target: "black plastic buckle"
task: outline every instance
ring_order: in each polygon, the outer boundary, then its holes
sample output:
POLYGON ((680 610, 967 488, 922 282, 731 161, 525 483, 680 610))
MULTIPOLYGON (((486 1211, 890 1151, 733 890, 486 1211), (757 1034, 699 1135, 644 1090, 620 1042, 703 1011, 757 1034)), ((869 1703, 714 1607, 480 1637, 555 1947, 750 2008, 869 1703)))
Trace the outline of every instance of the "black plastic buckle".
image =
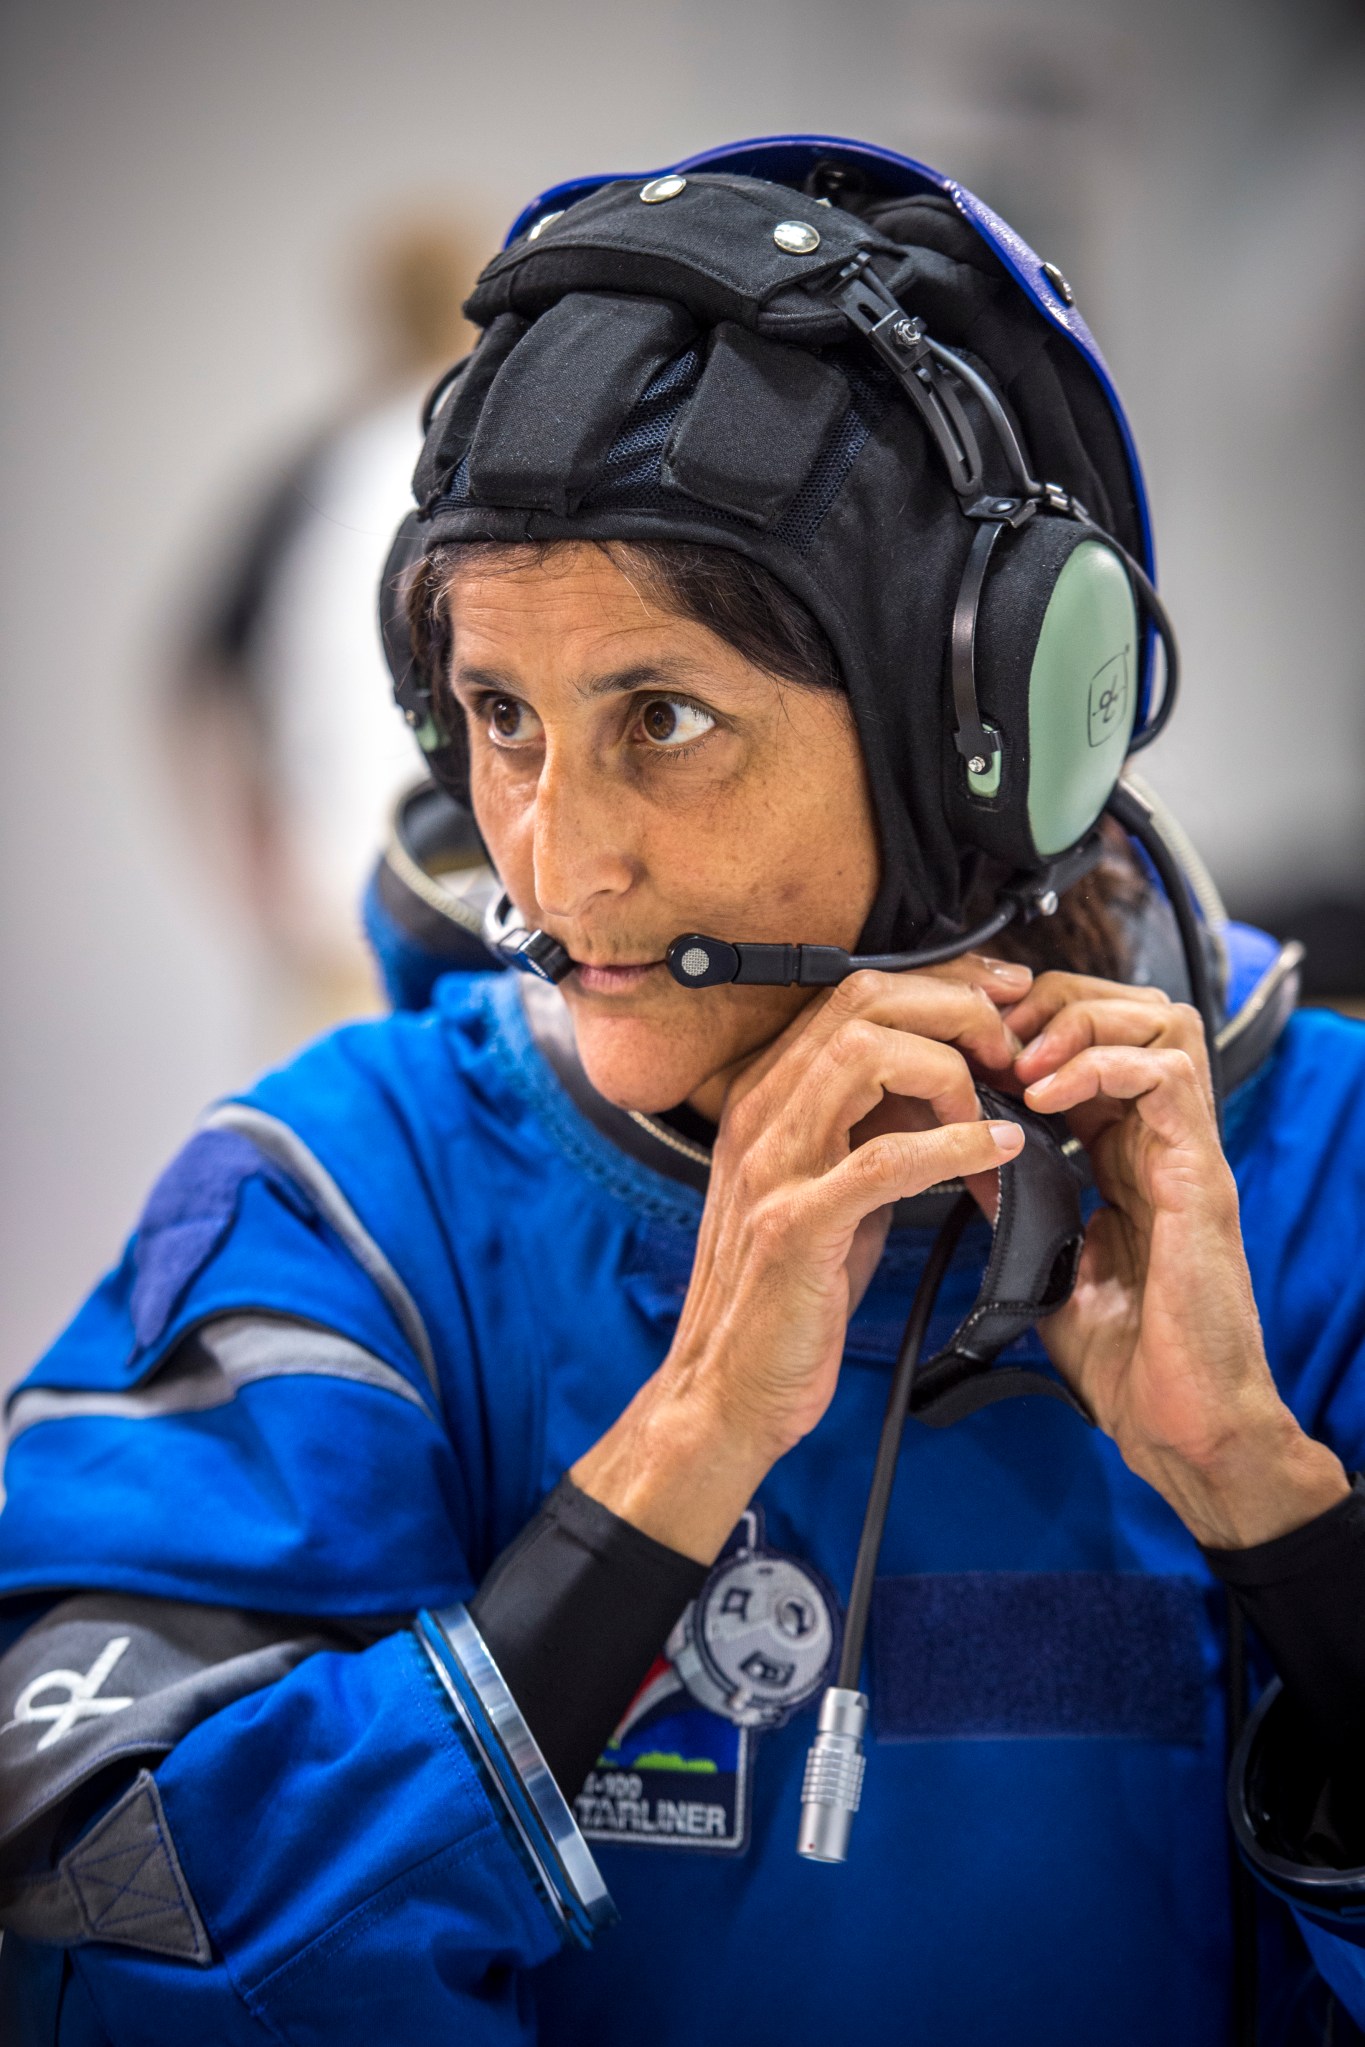
POLYGON ((1040 508, 1038 499, 1018 496, 994 496, 986 493, 970 503, 963 503, 962 510, 965 516, 982 521, 995 522, 1015 528, 1023 526, 1040 508))
POLYGON ((1094 828, 1083 840, 1048 864, 1011 884, 1002 894, 1018 903, 1022 920, 1027 923, 1055 913, 1062 895, 1097 865, 1105 850, 1099 828, 1094 828))
POLYGON ((864 251, 838 272, 827 290, 836 305, 871 345, 915 406, 940 451, 954 491, 965 500, 979 496, 985 480, 983 459, 977 437, 961 401, 958 384, 931 349, 923 321, 906 313, 871 266, 870 256, 864 251))

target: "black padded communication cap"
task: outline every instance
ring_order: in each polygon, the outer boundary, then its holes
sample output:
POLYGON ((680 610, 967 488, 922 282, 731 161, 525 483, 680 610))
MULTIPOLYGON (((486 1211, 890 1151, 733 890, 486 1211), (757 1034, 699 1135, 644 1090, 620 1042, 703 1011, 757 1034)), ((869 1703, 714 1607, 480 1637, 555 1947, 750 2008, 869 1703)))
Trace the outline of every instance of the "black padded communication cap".
POLYGON ((832 205, 768 180, 727 173, 606 184, 516 239, 486 267, 466 308, 484 336, 439 403, 413 483, 418 506, 394 552, 397 565, 448 541, 683 540, 736 550, 773 573, 818 618, 838 657, 866 758, 883 852, 883 883, 861 943, 873 949, 912 944, 958 919, 968 868, 948 822, 949 776, 955 772, 945 665, 953 601, 973 535, 919 418, 829 294, 841 270, 863 255, 908 313, 989 376, 1017 421, 1037 472, 1083 500, 1100 523, 1135 554, 1144 546, 1120 430, 1087 362, 1047 322, 948 198, 926 193, 832 205))

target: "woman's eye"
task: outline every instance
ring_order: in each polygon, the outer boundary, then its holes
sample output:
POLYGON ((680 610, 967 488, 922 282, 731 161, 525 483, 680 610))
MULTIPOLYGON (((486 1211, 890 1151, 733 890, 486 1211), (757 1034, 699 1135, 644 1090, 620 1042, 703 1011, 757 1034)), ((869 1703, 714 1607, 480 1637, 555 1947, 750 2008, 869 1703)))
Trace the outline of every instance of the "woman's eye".
POLYGON ((487 714, 490 737, 502 745, 523 743, 533 737, 538 722, 528 706, 516 699, 498 696, 488 701, 487 714))
POLYGON ((653 745, 663 748, 678 748, 699 740, 714 728, 716 721, 713 715, 684 700, 671 698, 659 698, 648 701, 641 713, 641 726, 647 738, 653 745))

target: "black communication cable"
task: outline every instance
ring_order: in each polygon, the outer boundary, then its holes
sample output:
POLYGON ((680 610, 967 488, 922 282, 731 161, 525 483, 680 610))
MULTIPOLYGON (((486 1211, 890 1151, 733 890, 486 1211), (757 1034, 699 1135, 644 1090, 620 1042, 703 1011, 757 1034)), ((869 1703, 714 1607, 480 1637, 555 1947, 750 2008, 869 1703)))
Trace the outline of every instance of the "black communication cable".
POLYGON ((976 1204, 964 1193, 954 1204, 933 1243, 913 1299, 892 1376, 862 1528, 844 1628, 837 1681, 826 1689, 820 1710, 817 1734, 808 1752, 802 1790, 798 1853, 811 1860, 840 1863, 846 1859, 851 1821, 859 1806, 864 1767, 863 1740, 867 1724, 868 1700, 858 1687, 871 1598, 905 1423, 935 1301, 955 1249, 976 1204))
POLYGON ((910 1309, 892 1377, 867 1502, 847 1610, 837 1683, 840 1687, 857 1690, 871 1598, 910 1399, 935 1301, 957 1244, 976 1207, 970 1194, 958 1198, 934 1241, 910 1309))
MULTIPOLYGON (((965 1193, 953 1206, 934 1243, 910 1308, 888 1395, 850 1593, 837 1682, 843 1689, 856 1690, 860 1673, 872 1592, 906 1420, 930 1316, 951 1257, 976 1205, 965 1193)), ((1185 878, 1146 804, 1130 789, 1119 783, 1109 801, 1108 811, 1144 847, 1170 900, 1185 955, 1193 1002, 1204 1024, 1216 1104, 1222 1105, 1216 1036, 1220 1021, 1199 922, 1185 878)), ((1244 1718, 1246 1685, 1244 1656, 1230 1663, 1230 1696, 1234 1710, 1244 1718)))

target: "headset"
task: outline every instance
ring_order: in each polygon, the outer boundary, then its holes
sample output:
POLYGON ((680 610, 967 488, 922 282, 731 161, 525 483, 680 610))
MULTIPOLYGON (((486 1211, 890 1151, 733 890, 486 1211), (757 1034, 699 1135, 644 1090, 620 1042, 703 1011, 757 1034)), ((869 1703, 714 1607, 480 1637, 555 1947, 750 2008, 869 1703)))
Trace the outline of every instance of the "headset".
MULTIPOLYGON (((915 160, 828 137, 794 137, 737 144, 644 177, 640 196, 667 200, 698 171, 737 171, 801 187, 826 205, 844 182, 874 175, 891 189, 945 191, 992 245, 1036 305, 1067 331, 1102 383, 1129 455, 1146 563, 1106 532, 1074 494, 1034 475, 1018 428, 989 376, 901 304, 861 252, 826 287, 831 300, 917 413, 972 536, 952 609, 945 666, 957 766, 947 802, 957 842, 1002 864, 1007 876, 985 921, 903 952, 853 953, 831 946, 726 940, 698 932, 680 933, 666 949, 666 967, 679 985, 699 991, 722 984, 830 987, 861 968, 906 971, 934 966, 988 943, 1012 922, 1048 915, 1100 857, 1099 820, 1105 809, 1126 808, 1125 826, 1145 844, 1155 829, 1143 806, 1125 802, 1119 779, 1126 760, 1160 735, 1176 705, 1180 661, 1174 630, 1149 574, 1150 543, 1140 471, 1118 400, 1064 278, 1035 257, 976 197, 915 160), (1164 649, 1164 678, 1155 710, 1150 704, 1152 638, 1164 649)), ((451 748, 438 706, 413 669, 403 608, 404 571, 421 552, 421 529, 410 519, 400 531, 383 580, 381 623, 397 698, 439 781, 451 748)), ((490 907, 486 939, 505 963, 556 984, 573 971, 574 959, 551 934, 527 928, 505 895, 490 907)), ((536 240, 578 201, 616 180, 584 179, 552 189, 517 218, 507 244, 536 240)), ((461 365, 436 385, 422 415, 430 428, 461 365)), ((1191 962, 1191 986, 1208 978, 1191 962)), ((1148 847, 1158 873, 1166 863, 1148 847)))

